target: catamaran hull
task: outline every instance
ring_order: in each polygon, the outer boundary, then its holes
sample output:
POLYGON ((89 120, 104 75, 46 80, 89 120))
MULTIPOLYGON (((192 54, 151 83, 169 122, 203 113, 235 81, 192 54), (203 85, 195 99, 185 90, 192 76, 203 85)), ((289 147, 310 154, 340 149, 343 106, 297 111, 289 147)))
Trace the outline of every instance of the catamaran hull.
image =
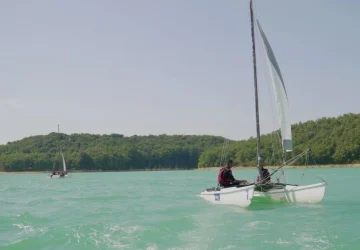
POLYGON ((325 195, 326 189, 326 182, 321 182, 323 183, 318 183, 314 184, 301 186, 291 185, 285 185, 283 189, 271 189, 265 192, 261 191, 254 191, 254 197, 258 198, 259 197, 264 197, 269 198, 275 201, 284 201, 290 203, 307 203, 309 204, 318 203, 322 201, 325 195))
POLYGON ((254 193, 254 191, 255 185, 249 185, 251 186, 239 187, 234 187, 215 189, 216 188, 210 189, 206 189, 205 191, 201 192, 200 196, 204 199, 212 203, 217 204, 230 205, 234 205, 239 206, 244 208, 249 206, 251 203, 254 193))
POLYGON ((288 185, 285 187, 286 193, 285 191, 287 201, 290 203, 317 203, 322 201, 325 195, 326 189, 326 184, 324 181, 323 183, 319 183, 310 185, 302 186, 296 186, 288 185))
POLYGON ((48 178, 50 178, 54 179, 61 178, 68 178, 71 176, 67 175, 62 176, 58 175, 53 175, 48 178))

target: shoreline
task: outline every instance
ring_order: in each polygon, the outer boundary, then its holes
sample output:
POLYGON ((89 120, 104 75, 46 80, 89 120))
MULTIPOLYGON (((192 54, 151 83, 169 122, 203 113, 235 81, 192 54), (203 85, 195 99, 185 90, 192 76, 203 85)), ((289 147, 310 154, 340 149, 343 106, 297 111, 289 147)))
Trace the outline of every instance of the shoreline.
MULTIPOLYGON (((209 167, 205 168, 193 168, 189 169, 181 168, 174 169, 174 168, 149 169, 141 169, 119 170, 79 170, 69 171, 70 174, 77 173, 96 173, 119 172, 145 172, 168 171, 203 171, 219 170, 221 167, 209 167)), ((360 168, 360 164, 331 164, 327 165, 304 165, 284 166, 283 169, 305 169, 328 168, 360 168)), ((13 172, 15 171, 8 172, 4 171, 0 171, 0 175, 3 174, 51 174, 52 171, 19 171, 13 172)), ((255 166, 235 166, 231 169, 236 170, 255 170, 258 168, 255 166)), ((265 166, 265 168, 270 169, 276 169, 280 166, 265 166)))
MULTIPOLYGON (((298 165, 284 166, 283 169, 312 169, 331 168, 360 168, 360 164, 331 164, 327 165, 298 165)), ((257 167, 255 166, 235 166, 231 169, 236 170, 257 170, 257 167)), ((197 170, 217 170, 221 168, 219 167, 209 167, 207 168, 201 168, 197 170)), ((276 169, 280 166, 263 166, 267 169, 276 169)))
MULTIPOLYGON (((167 171, 190 171, 197 170, 197 168, 192 168, 188 169, 182 168, 161 168, 159 169, 140 169, 120 170, 72 170, 74 171, 70 170, 68 172, 69 174, 80 173, 94 173, 123 172, 148 172, 167 171)), ((4 171, 0 171, 0 175, 3 174, 47 174, 51 175, 52 171, 48 171, 44 170, 45 171, 12 171, 8 172, 4 171)))

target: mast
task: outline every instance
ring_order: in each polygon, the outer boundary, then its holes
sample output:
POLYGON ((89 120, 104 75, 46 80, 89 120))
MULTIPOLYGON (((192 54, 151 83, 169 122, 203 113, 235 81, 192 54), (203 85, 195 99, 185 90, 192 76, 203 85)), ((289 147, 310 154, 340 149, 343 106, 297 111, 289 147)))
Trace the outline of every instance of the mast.
MULTIPOLYGON (((58 149, 60 153, 61 154, 62 154, 61 145, 60 147, 60 143, 58 140, 58 149)), ((58 125, 58 135, 60 133, 59 124, 58 125)))
POLYGON ((257 165, 259 172, 260 170, 261 161, 260 142, 260 134, 259 115, 258 94, 257 81, 256 60, 255 39, 254 25, 253 8, 253 0, 250 0, 250 9, 251 25, 252 45, 253 62, 254 76, 255 99, 256 122, 257 142, 257 165))

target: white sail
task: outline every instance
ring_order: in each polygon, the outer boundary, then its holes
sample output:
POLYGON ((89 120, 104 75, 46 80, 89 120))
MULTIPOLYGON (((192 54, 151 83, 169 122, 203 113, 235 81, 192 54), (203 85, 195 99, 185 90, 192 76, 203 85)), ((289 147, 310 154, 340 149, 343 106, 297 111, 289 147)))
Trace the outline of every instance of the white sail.
POLYGON ((64 173, 66 170, 66 165, 64 157, 62 152, 61 152, 63 164, 63 169, 64 173))
POLYGON ((258 20, 257 19, 257 24, 260 31, 263 43, 266 50, 268 61, 268 65, 270 69, 270 73, 276 101, 279 119, 279 123, 281 131, 282 141, 282 145, 285 152, 292 151, 292 140, 291 123, 289 117, 289 109, 287 95, 284 83, 281 72, 274 54, 270 45, 262 29, 258 20))

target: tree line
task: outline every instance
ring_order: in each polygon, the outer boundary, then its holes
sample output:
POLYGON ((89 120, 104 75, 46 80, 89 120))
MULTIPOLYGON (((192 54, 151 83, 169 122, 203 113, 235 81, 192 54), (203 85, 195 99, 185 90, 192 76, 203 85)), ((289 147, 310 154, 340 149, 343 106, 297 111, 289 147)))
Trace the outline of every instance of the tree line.
MULTIPOLYGON (((251 137, 247 140, 235 141, 229 140, 224 152, 224 144, 225 138, 219 136, 201 135, 162 135, 136 136, 126 137, 120 134, 103 135, 51 133, 47 135, 32 136, 0 146, 0 171, 46 171, 54 169, 61 169, 61 157, 58 150, 63 150, 68 170, 89 170, 98 171, 105 170, 180 169, 189 169, 209 167, 218 167, 228 158, 232 158, 237 165, 250 166, 256 166, 256 138, 251 137)), ((311 157, 317 164, 341 164, 360 163, 360 114, 349 113, 336 118, 322 118, 315 121, 309 121, 292 125, 293 143, 294 151, 288 154, 287 158, 294 156, 307 148, 311 148, 311 157)), ((261 153, 265 165, 272 165, 279 164, 282 154, 278 130, 261 136, 261 153)), ((301 159, 297 164, 306 164, 305 159, 301 159)))
MULTIPOLYGON (((297 165, 309 164, 347 164, 360 163, 360 114, 349 113, 335 118, 323 118, 312 121, 302 122, 292 125, 293 151, 286 153, 286 158, 288 159, 297 155, 308 148, 311 150, 308 158, 303 158, 296 162, 297 165)), ((226 152, 226 158, 232 158, 237 165, 248 166, 256 166, 257 162, 256 150, 256 138, 249 138, 251 139, 234 142, 229 142, 226 152)), ((275 131, 265 135, 261 135, 260 140, 262 161, 266 165, 276 165, 281 164, 283 158, 283 154, 281 146, 280 131, 275 131)), ((217 146, 204 150, 200 157, 198 165, 199 168, 208 167, 217 167, 222 163, 221 158, 223 147, 217 146)))
POLYGON ((62 164, 60 149, 63 151, 68 170, 120 170, 159 169, 193 169, 197 167, 199 156, 207 148, 219 145, 224 141, 223 137, 212 136, 178 135, 171 136, 165 135, 136 136, 126 137, 120 134, 103 135, 81 134, 75 134, 69 135, 61 133, 51 133, 47 135, 33 136, 17 141, 0 146, 0 168, 4 171, 39 171, 57 169, 62 169, 62 164))

